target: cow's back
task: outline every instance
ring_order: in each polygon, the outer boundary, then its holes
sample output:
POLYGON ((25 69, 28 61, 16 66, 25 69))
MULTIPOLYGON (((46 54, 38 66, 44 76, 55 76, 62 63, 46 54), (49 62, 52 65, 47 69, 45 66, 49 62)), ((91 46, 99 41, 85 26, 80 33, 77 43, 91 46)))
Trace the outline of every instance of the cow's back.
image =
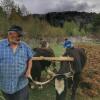
POLYGON ((70 48, 72 49, 67 49, 63 56, 69 56, 74 58, 74 60, 71 64, 73 69, 75 72, 79 72, 82 71, 83 68, 86 62, 86 54, 84 49, 82 48, 70 48))
POLYGON ((76 48, 78 51, 80 56, 82 67, 84 67, 87 59, 86 52, 84 48, 76 48))
MULTIPOLYGON (((42 56, 47 57, 54 57, 55 56, 53 50, 50 48, 36 48, 32 49, 36 52, 35 56, 38 57, 42 56)), ((43 61, 38 61, 41 65, 41 70, 44 70, 46 68, 44 67, 49 67, 51 63, 51 61, 41 60, 43 61)))

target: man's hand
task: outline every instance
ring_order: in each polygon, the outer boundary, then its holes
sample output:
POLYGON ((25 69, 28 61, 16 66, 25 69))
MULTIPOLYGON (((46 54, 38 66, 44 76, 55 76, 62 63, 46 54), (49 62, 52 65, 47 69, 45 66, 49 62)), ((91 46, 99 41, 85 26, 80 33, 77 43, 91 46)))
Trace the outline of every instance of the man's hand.
POLYGON ((30 78, 31 77, 31 73, 28 69, 25 74, 26 79, 27 78, 30 78))
POLYGON ((27 64, 27 69, 25 75, 28 79, 29 77, 30 79, 31 75, 32 63, 32 59, 30 59, 27 64))

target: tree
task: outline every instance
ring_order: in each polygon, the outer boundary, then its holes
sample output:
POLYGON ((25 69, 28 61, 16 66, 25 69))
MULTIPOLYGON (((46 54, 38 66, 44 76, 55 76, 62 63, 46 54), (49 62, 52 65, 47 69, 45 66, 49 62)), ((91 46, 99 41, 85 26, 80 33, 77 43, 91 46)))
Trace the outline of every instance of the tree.
POLYGON ((20 17, 22 15, 20 7, 17 7, 17 12, 20 17))
POLYGON ((11 13, 9 19, 13 21, 19 21, 20 22, 21 21, 21 17, 17 11, 16 12, 16 8, 12 8, 11 13))
POLYGON ((92 25, 93 25, 92 29, 93 33, 100 33, 100 14, 96 14, 93 20, 92 25))
POLYGON ((29 14, 29 12, 28 12, 26 7, 23 5, 22 5, 20 9, 23 16, 25 16, 29 14))
POLYGON ((7 14, 7 18, 8 16, 9 18, 12 8, 16 7, 14 5, 14 1, 10 0, 2 0, 1 2, 1 6, 6 13, 7 14))
POLYGON ((2 8, 1 6, 0 9, 0 17, 5 17, 6 14, 5 13, 2 8))

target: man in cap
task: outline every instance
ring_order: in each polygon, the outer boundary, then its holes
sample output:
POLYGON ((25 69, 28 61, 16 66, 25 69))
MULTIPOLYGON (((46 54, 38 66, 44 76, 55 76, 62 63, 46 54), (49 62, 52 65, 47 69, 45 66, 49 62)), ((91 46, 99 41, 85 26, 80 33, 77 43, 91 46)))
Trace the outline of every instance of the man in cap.
POLYGON ((80 48, 75 48, 72 42, 72 41, 67 38, 66 37, 63 45, 65 49, 65 51, 63 55, 63 56, 66 55, 74 58, 74 62, 75 66, 76 66, 78 67, 74 69, 77 71, 80 71, 81 69, 82 64, 81 66, 81 60, 80 59, 82 58, 78 57, 78 54, 76 53, 80 52, 79 49, 80 48))
POLYGON ((27 44, 21 41, 21 37, 25 34, 24 33, 21 27, 20 26, 12 25, 10 29, 8 31, 8 35, 7 39, 4 39, 0 41, 0 89, 2 92, 6 100, 29 100, 28 87, 28 77, 30 77, 31 70, 32 64, 32 60, 31 58, 33 57, 33 53, 32 51, 27 44))
POLYGON ((64 48, 68 49, 73 48, 73 43, 67 38, 65 38, 64 45, 63 43, 64 48))

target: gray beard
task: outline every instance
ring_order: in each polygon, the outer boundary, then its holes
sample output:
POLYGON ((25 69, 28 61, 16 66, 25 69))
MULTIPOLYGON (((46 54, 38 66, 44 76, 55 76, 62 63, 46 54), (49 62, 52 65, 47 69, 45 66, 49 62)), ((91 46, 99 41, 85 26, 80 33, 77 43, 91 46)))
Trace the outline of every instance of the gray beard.
POLYGON ((9 42, 12 44, 17 45, 21 42, 20 41, 14 40, 13 40, 9 42))

